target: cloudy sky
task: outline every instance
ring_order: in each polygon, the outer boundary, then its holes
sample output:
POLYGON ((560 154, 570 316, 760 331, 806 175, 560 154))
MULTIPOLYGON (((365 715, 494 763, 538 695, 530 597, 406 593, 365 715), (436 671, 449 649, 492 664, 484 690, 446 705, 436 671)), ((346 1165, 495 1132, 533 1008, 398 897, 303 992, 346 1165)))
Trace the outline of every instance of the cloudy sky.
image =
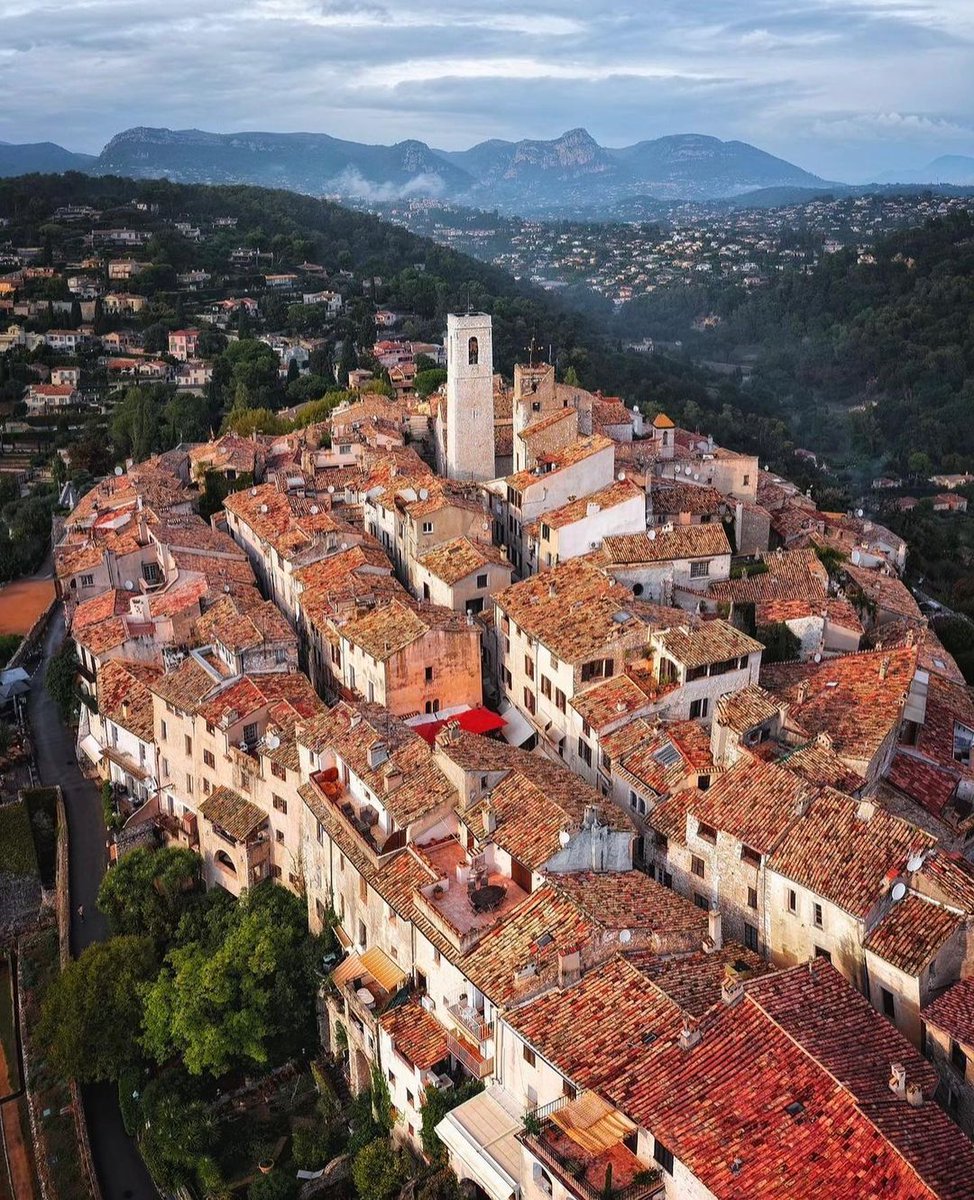
POLYGON ((698 132, 747 140, 832 179, 864 179, 897 167, 920 166, 939 154, 974 154, 974 0, 600 0, 494 0, 478 6, 431 0, 119 0, 0 0, 0 141, 50 141, 96 153, 112 134, 133 124, 219 131, 306 130, 380 143, 414 136, 442 148, 461 148, 488 137, 551 137, 580 124, 608 146, 671 133, 698 132))

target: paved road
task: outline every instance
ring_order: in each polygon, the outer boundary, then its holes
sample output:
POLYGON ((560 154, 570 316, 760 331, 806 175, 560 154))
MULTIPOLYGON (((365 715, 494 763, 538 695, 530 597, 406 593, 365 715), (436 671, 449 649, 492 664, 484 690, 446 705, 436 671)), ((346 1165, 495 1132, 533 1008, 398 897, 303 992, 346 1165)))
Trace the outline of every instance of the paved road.
MULTIPOLYGON (((47 662, 60 645, 64 634, 63 610, 59 604, 45 636, 43 659, 33 681, 28 705, 35 753, 41 780, 46 785, 59 784, 64 794, 70 839, 71 948, 75 956, 91 943, 108 937, 107 923, 96 907, 97 891, 107 863, 104 827, 99 789, 80 770, 74 751, 74 734, 62 722, 54 702, 42 684, 47 662), (84 921, 78 919, 78 905, 84 905, 84 921)), ((156 1200, 157 1194, 133 1141, 125 1134, 115 1089, 108 1085, 93 1085, 82 1090, 94 1161, 105 1200, 156 1200)))

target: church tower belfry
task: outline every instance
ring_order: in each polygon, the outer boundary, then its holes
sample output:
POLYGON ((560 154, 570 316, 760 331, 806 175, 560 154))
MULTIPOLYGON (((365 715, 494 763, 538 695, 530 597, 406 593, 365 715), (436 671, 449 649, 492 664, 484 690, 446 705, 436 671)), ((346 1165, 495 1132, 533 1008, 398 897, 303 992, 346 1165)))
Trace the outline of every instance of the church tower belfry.
POLYGON ((446 472, 450 478, 476 481, 493 480, 495 465, 492 336, 491 316, 483 313, 451 314, 447 318, 446 472))

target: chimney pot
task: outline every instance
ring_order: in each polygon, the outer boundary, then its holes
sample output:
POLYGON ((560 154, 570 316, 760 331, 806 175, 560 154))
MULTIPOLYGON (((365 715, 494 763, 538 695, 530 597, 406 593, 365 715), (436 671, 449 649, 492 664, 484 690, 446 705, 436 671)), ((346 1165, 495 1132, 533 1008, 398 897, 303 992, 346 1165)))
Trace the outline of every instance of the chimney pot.
POLYGON ((889 1088, 898 1098, 903 1099, 906 1097, 906 1070, 903 1064, 895 1062, 891 1064, 891 1073, 889 1081, 889 1088))
POLYGON ((907 1085, 906 1092, 906 1098, 908 1103, 912 1106, 917 1108, 922 1106, 924 1102, 922 1087, 917 1082, 912 1082, 907 1085))

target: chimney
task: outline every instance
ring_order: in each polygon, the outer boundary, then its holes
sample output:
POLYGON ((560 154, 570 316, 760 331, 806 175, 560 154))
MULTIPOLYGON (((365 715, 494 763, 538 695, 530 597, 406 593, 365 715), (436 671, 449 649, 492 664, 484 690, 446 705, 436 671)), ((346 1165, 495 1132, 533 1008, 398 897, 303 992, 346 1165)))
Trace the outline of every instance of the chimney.
POLYGON ((742 1001, 744 996, 744 990, 743 981, 735 974, 728 972, 725 976, 721 988, 721 999, 725 1006, 734 1007, 742 1001))
POLYGON ((683 1051, 688 1051, 700 1042, 701 1038, 701 1029, 697 1026, 691 1026, 689 1022, 685 1022, 678 1037, 678 1045, 683 1051))
POLYGON ((796 697, 798 704, 803 704, 808 700, 809 687, 809 683, 807 679, 803 679, 798 684, 796 697))
POLYGON ((403 779, 403 774, 400 768, 391 761, 384 774, 384 787, 387 794, 400 785, 403 779))
POLYGON ((559 987, 563 988, 575 983, 581 978, 581 971, 580 952, 578 947, 558 953, 558 979, 559 987))
POLYGON ((890 664, 890 656, 884 656, 880 662, 879 671, 879 678, 884 681, 887 677, 890 664))
POLYGON ((490 836, 495 833, 497 826, 497 819, 496 812, 489 803, 483 810, 483 823, 485 835, 490 836))
POLYGON ((900 1099, 905 1099, 906 1095, 906 1068, 900 1063, 891 1063, 891 1073, 888 1085, 891 1091, 900 1099))
POLYGON ((710 940, 713 944, 716 951, 722 949, 722 922, 721 913, 718 907, 712 906, 708 913, 708 931, 710 940))
POLYGON ((921 1085, 915 1082, 910 1082, 906 1088, 906 1100, 912 1106, 918 1108, 922 1106, 924 1101, 923 1093, 921 1085))

